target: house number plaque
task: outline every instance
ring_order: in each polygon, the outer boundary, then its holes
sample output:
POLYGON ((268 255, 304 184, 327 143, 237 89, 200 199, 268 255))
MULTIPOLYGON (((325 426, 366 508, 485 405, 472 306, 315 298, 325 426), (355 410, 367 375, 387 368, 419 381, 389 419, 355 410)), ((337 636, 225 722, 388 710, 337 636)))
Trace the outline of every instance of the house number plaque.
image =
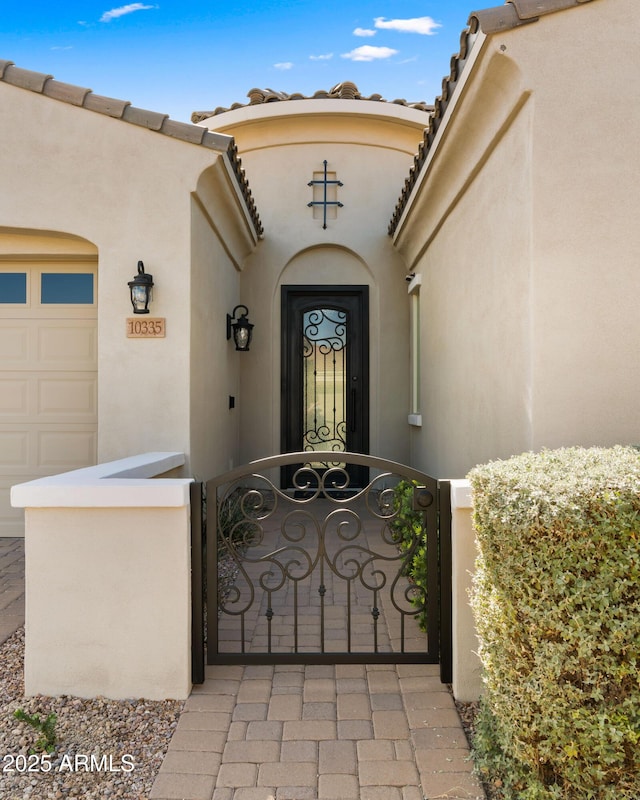
POLYGON ((127 338, 165 338, 165 318, 147 318, 141 319, 138 317, 131 317, 126 319, 126 334, 127 338))

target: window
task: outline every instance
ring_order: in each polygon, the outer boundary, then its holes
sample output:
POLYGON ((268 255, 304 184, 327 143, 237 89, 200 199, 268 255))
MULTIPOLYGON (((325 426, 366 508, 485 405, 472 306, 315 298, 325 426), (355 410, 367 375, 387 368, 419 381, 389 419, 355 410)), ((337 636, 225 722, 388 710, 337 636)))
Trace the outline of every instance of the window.
POLYGON ((320 220, 324 220, 324 227, 326 227, 326 220, 337 220, 337 209, 342 205, 338 200, 337 190, 338 186, 343 186, 341 182, 337 180, 337 173, 326 171, 326 161, 324 172, 314 171, 312 180, 309 185, 313 187, 312 203, 308 204, 313 208, 313 219, 320 220))
POLYGON ((41 273, 41 304, 94 304, 94 276, 90 273, 41 273))
POLYGON ((410 301, 410 406, 408 420, 409 424, 418 427, 422 425, 421 410, 420 385, 420 298, 421 275, 415 275, 409 285, 408 290, 410 301))
POLYGON ((0 303, 5 304, 26 304, 27 298, 27 278, 26 273, 12 272, 0 272, 0 303))

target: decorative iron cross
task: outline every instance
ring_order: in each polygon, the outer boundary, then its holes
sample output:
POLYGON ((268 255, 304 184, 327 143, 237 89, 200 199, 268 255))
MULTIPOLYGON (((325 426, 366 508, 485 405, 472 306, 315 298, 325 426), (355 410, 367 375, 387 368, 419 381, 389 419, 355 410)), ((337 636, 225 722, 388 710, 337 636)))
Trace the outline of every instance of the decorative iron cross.
POLYGON ((329 180, 327 177, 327 160, 323 160, 324 170, 324 175, 322 180, 313 180, 307 183, 308 186, 321 185, 323 186, 323 199, 318 201, 312 201, 308 203, 308 207, 319 206, 323 206, 323 229, 327 229, 327 207, 330 206, 343 207, 342 203, 336 200, 329 200, 327 197, 327 187, 330 185, 343 186, 342 182, 338 180, 329 180))

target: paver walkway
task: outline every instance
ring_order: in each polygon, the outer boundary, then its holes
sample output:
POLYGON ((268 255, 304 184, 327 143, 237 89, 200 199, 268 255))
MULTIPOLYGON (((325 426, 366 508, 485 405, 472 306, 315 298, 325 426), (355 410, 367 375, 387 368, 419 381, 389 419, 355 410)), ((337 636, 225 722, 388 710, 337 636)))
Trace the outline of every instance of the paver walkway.
POLYGON ((24 604, 25 600, 24 577, 24 538, 0 538, 0 644, 6 641, 24 622, 24 604))
POLYGON ((467 744, 451 695, 439 679, 437 667, 430 665, 332 665, 300 666, 280 665, 272 666, 208 666, 205 683, 192 691, 150 796, 151 800, 398 800, 485 798, 482 789, 472 772, 467 744))
MULTIPOLYGON (((485 794, 472 772, 467 743, 451 695, 439 679, 437 665, 280 665, 272 666, 207 666, 205 684, 195 687, 187 702, 148 800, 388 800, 483 799, 485 794)), ((23 539, 0 539, 0 643, 24 623, 24 552, 23 539)))
MULTIPOLYGON (((450 691, 440 682, 438 665, 412 664, 258 665, 207 667, 205 684, 193 688, 150 796, 151 800, 419 800, 484 798, 483 789, 473 774, 466 740, 450 691)), ((320 528, 326 554, 323 596, 327 651, 345 649, 344 610, 350 592, 354 625, 349 637, 354 652, 372 652, 371 592, 346 588, 327 565, 366 563, 365 583, 371 585, 371 569, 386 570, 385 558, 397 551, 390 543, 386 549, 374 546, 366 523, 357 537, 347 533, 338 543, 326 524, 310 527, 303 537, 299 528, 288 538, 274 521, 266 536, 250 549, 253 562, 243 565, 254 585, 269 588, 268 606, 273 608, 272 636, 267 639, 265 627, 265 598, 238 584, 237 607, 247 608, 244 623, 246 652, 264 651, 269 640, 274 652, 293 652, 294 634, 302 650, 317 650, 320 602, 314 576, 294 587, 280 580, 286 569, 277 565, 298 563, 306 570, 307 559, 296 547, 305 538, 309 554, 317 552, 320 528), (348 544, 364 545, 359 556, 355 547, 340 555, 340 548, 348 544), (302 610, 292 616, 292 592, 302 610), (373 550, 382 554, 374 564, 369 557, 373 550)), ((381 596, 381 621, 376 623, 381 651, 399 650, 399 622, 381 596)), ((239 652, 239 618, 222 616, 220 627, 220 652, 239 652)), ((417 632, 404 641, 409 650, 424 650, 424 634, 416 647, 417 632)), ((396 563, 386 579, 390 586, 396 563)))

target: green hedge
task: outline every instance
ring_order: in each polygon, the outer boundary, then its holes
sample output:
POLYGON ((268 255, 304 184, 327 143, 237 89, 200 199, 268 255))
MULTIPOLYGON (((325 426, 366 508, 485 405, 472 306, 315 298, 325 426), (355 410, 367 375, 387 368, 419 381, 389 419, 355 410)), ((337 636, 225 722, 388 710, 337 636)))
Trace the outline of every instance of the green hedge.
POLYGON ((525 455, 475 468, 469 475, 474 495, 474 520, 480 551, 472 598, 485 674, 485 687, 474 745, 476 760, 485 778, 503 786, 504 797, 526 800, 568 799, 575 800, 639 800, 640 784, 640 455, 633 448, 574 448, 525 455))
POLYGON ((424 528, 424 513, 413 510, 412 505, 414 487, 418 485, 416 481, 402 480, 394 487, 394 508, 396 513, 390 523, 393 538, 402 553, 406 554, 407 561, 403 572, 418 590, 411 594, 411 603, 416 609, 416 619, 421 630, 426 631, 427 623, 426 601, 428 588, 427 581, 426 535, 424 528))

